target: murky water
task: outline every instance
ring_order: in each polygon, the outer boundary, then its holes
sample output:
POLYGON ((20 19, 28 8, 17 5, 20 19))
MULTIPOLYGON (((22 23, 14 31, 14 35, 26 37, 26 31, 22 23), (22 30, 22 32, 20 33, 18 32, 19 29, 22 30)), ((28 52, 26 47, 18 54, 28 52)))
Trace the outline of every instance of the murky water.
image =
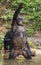
POLYGON ((16 60, 18 59, 14 60, 10 60, 8 59, 9 60, 4 60, 4 59, 0 57, 0 65, 41 65, 41 55, 37 56, 39 55, 36 56, 31 59, 33 60, 16 60))

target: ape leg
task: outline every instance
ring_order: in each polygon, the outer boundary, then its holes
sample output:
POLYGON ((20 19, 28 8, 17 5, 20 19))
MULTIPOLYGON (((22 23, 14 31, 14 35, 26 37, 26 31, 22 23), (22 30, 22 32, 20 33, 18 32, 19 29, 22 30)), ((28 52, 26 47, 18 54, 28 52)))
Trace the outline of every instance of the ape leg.
POLYGON ((31 53, 30 52, 28 48, 25 48, 25 50, 23 50, 22 55, 27 59, 32 59, 31 53))
POLYGON ((26 43, 26 47, 30 50, 29 51, 32 56, 32 53, 29 45, 27 41, 26 43))
POLYGON ((18 52, 17 52, 13 49, 12 49, 9 56, 9 59, 14 59, 19 55, 18 52))

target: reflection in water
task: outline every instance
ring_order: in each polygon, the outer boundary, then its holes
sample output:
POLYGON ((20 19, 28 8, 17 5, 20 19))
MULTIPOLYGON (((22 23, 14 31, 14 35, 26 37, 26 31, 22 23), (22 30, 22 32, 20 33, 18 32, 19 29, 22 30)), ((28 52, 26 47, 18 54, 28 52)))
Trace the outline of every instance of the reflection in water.
POLYGON ((8 60, 10 59, 4 60, 2 57, 0 60, 0 65, 28 65, 26 64, 31 65, 41 65, 41 55, 39 56, 33 57, 32 60, 22 60, 24 61, 20 60, 16 60, 18 59, 12 60, 8 60))

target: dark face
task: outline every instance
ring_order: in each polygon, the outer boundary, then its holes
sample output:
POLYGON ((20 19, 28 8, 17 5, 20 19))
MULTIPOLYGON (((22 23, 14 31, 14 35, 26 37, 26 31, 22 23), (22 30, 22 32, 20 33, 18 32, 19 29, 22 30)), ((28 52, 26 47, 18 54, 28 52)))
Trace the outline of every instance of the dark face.
POLYGON ((23 21, 22 20, 18 20, 17 22, 19 25, 23 25, 23 21))

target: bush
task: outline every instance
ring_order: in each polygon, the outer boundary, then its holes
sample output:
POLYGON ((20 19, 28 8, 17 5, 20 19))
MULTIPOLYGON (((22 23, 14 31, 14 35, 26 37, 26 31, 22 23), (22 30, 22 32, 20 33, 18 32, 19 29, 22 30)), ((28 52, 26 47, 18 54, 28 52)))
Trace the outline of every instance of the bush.
POLYGON ((29 44, 31 48, 36 48, 36 46, 34 45, 35 44, 30 41, 29 44))
POLYGON ((4 39, 4 36, 0 36, 0 48, 1 50, 4 45, 3 43, 4 39))
POLYGON ((28 29, 26 32, 27 35, 30 36, 34 33, 34 30, 32 29, 28 29))
MULTIPOLYGON (((26 32, 28 36, 31 36, 35 31, 40 30, 41 30, 41 0, 36 1, 38 0, 0 0, 0 4, 3 6, 3 10, 1 10, 5 13, 0 17, 4 20, 11 20, 13 16, 14 11, 17 9, 18 5, 18 4, 22 2, 24 5, 21 11, 19 12, 22 14, 26 14, 27 17, 23 16, 26 18, 24 18, 24 22, 25 24, 29 22, 29 21, 32 22, 30 28, 28 28, 26 32), (6 3, 5 9, 3 5, 5 5, 6 3), (35 23, 35 24, 32 23, 36 22, 35 23)), ((8 24, 6 27, 9 28, 9 26, 8 24), (8 26, 8 27, 7 27, 7 26, 8 26)))

